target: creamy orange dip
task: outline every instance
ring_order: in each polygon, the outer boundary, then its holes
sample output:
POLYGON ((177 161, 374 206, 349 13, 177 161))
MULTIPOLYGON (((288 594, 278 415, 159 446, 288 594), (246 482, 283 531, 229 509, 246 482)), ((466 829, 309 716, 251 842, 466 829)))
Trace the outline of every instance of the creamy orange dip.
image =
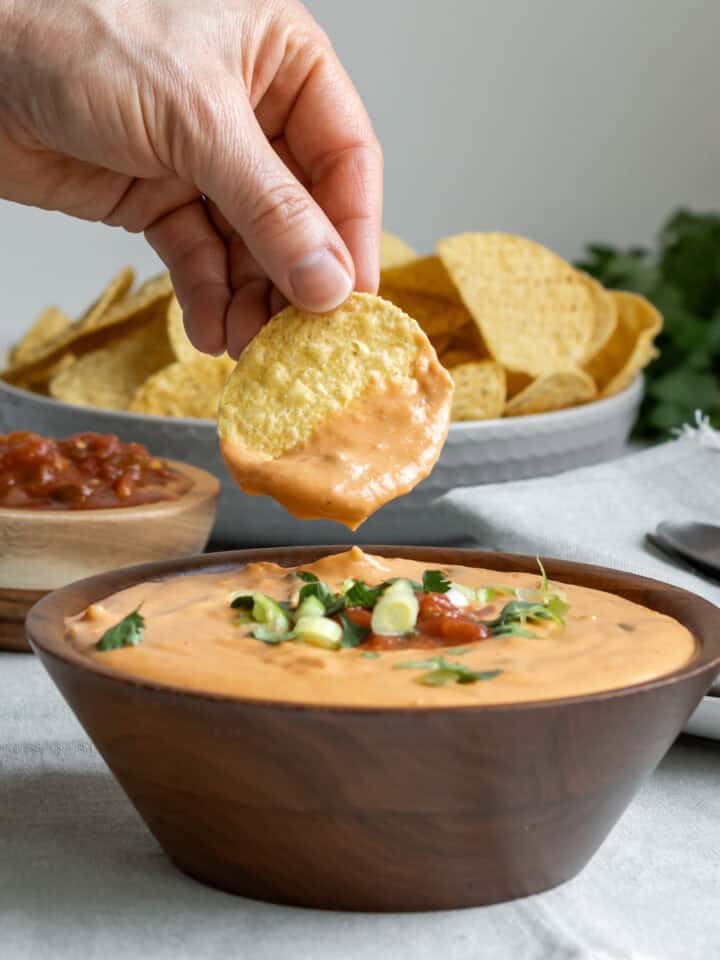
POLYGON ((220 439, 221 452, 228 468, 238 484, 246 493, 272 496, 292 514, 303 519, 333 519, 354 530, 383 504, 410 491, 429 474, 438 458, 447 434, 452 391, 449 378, 426 346, 417 362, 414 378, 409 385, 389 383, 382 389, 373 390, 344 410, 326 421, 305 443, 275 459, 267 459, 227 438, 220 439))
POLYGON ((337 520, 353 530, 385 503, 413 489, 433 468, 447 436, 451 391, 437 363, 425 365, 413 383, 412 393, 405 385, 390 384, 382 391, 371 392, 341 413, 325 422, 304 444, 274 460, 266 460, 226 438, 220 440, 220 449, 228 469, 245 493, 266 494, 281 503, 291 514, 304 520, 317 519, 337 520))
MULTIPOLYGON (((249 627, 233 625, 237 613, 229 603, 235 591, 259 591, 281 601, 291 599, 302 585, 292 569, 269 563, 252 563, 238 572, 183 576, 160 582, 146 582, 112 595, 67 622, 67 642, 91 660, 129 676, 213 694, 302 703, 366 707, 453 706, 534 701, 609 690, 657 678, 680 667, 694 654, 695 642, 688 630, 671 618, 614 595, 581 587, 550 582, 549 589, 561 591, 569 606, 564 623, 525 624, 534 636, 492 637, 470 645, 451 644, 451 649, 395 649, 369 654, 363 646, 329 651, 293 641, 270 646, 252 637, 249 627), (491 679, 473 683, 426 687, 418 681, 425 671, 396 665, 421 661, 438 654, 473 671, 502 671, 491 679), (95 649, 100 636, 139 606, 146 621, 142 643, 104 652, 95 649)), ((420 580, 432 564, 370 556, 357 548, 302 566, 337 591, 348 577, 374 585, 394 576, 420 580)), ((452 581, 472 588, 501 584, 508 589, 538 586, 538 575, 455 566, 442 569, 452 581)), ((482 617, 490 621, 512 597, 508 593, 482 606, 482 617)))

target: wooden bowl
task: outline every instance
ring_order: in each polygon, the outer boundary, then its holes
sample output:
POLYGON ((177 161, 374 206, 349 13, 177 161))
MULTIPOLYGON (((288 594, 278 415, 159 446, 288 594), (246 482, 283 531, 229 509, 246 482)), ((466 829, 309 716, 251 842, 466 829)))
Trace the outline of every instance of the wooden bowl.
MULTIPOLYGON (((287 565, 304 564, 336 550, 335 546, 241 551, 146 565, 102 575, 58 590, 35 605, 27 620, 28 638, 47 670, 165 852, 180 869, 204 882, 238 894, 279 903, 346 910, 403 911, 478 906, 537 893, 569 879, 585 865, 672 742, 720 668, 720 610, 684 590, 625 573, 563 561, 546 561, 548 574, 554 579, 610 591, 675 617, 692 631, 698 642, 697 654, 686 666, 661 679, 605 693, 525 704, 435 708, 344 708, 257 701, 208 695, 113 675, 110 669, 84 659, 63 641, 63 618, 81 612, 88 604, 146 579, 241 568, 246 562, 265 558, 287 565)), ((479 565, 505 571, 536 571, 536 558, 469 550, 375 546, 370 552, 443 564, 479 565)))
POLYGON ((30 607, 49 591, 81 578, 128 565, 172 558, 199 552, 205 547, 213 525, 220 484, 216 478, 202 469, 174 461, 167 462, 193 480, 193 487, 177 499, 134 507, 88 510, 37 510, 0 508, 0 649, 29 651, 25 636, 24 621, 30 607))

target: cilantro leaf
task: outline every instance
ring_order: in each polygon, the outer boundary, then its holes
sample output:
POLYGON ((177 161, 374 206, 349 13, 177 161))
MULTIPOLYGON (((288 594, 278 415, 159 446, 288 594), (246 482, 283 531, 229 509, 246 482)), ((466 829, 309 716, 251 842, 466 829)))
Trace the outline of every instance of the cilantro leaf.
POLYGON ((358 646, 367 636, 370 631, 367 627, 351 622, 345 613, 340 613, 339 617, 343 631, 343 635, 341 645, 344 648, 350 648, 358 646))
POLYGON ((394 664, 394 669, 420 669, 428 671, 417 678, 417 682, 429 686, 435 686, 458 683, 463 684, 473 683, 492 679, 501 674, 503 670, 474 671, 466 665, 461 663, 447 661, 443 656, 436 656, 426 660, 402 662, 394 664))
POLYGON ((366 609, 372 609, 375 605, 380 595, 385 588, 384 585, 374 587, 370 587, 362 581, 353 581, 352 585, 345 591, 345 600, 346 606, 357 606, 366 609))
POLYGON ((307 583, 315 582, 319 582, 319 578, 314 574, 310 572, 304 571, 296 571, 295 576, 307 583))
POLYGON ((546 621, 563 622, 561 617, 546 604, 515 600, 506 604, 502 609, 498 617, 485 623, 495 636, 508 635, 507 627, 523 625, 529 620, 537 622, 546 621))
POLYGON ((376 659, 380 658, 381 654, 376 651, 366 651, 361 654, 362 658, 367 659, 376 659))
POLYGON ((105 631, 96 644, 96 649, 105 652, 127 646, 137 646, 142 642, 144 634, 145 620, 137 608, 112 627, 105 631))
POLYGON ((635 432, 636 436, 653 440, 665 439, 671 429, 693 420, 695 410, 703 410, 715 427, 720 425, 720 213, 694 213, 682 208, 674 212, 662 227, 652 250, 632 248, 623 250, 607 245, 588 245, 584 260, 578 265, 608 287, 637 292, 647 297, 663 315, 664 327, 656 341, 661 355, 645 370, 646 390, 635 432))
POLYGON ((439 570, 426 570, 423 575, 422 590, 427 593, 433 592, 444 593, 451 589, 452 584, 450 580, 444 572, 439 570))

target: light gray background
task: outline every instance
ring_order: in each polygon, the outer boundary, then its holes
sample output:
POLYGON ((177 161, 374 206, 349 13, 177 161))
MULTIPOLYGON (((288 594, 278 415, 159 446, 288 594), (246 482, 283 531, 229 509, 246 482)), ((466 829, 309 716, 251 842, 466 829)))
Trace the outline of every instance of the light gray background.
MULTIPOLYGON (((568 256, 577 254, 586 240, 648 243, 664 215, 679 203, 707 209, 716 206, 720 191, 720 127, 717 104, 717 39, 720 34, 720 4, 713 0, 443 0, 310 0, 309 6, 327 30, 366 101, 386 152, 386 224, 421 249, 429 249, 440 235, 465 229, 504 229, 528 234, 568 256)), ((80 310, 120 263, 132 262, 144 276, 158 265, 142 237, 0 202, 0 343, 13 339, 41 307, 52 301, 72 313, 80 310)))

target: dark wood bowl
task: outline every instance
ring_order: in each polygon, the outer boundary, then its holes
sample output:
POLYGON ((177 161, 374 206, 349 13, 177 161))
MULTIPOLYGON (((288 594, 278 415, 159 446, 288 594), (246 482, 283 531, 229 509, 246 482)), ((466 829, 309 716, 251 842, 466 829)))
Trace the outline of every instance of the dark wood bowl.
MULTIPOLYGON (((259 558, 289 565, 312 562, 337 546, 239 551, 143 565, 93 577, 55 591, 35 605, 26 622, 31 645, 161 846, 179 868, 202 881, 238 894, 279 903, 346 910, 407 911, 483 905, 537 893, 569 879, 587 863, 644 780, 652 772, 711 683, 720 665, 720 609, 685 591, 623 572, 549 559, 546 570, 554 579, 609 591, 677 618, 698 640, 697 654, 686 666, 661 679, 605 693, 541 702, 449 708, 345 708, 287 704, 207 695, 114 675, 109 669, 82 659, 63 640, 63 618, 81 612, 88 604, 145 579, 237 568, 259 558)), ((503 571, 536 571, 535 558, 469 550, 377 546, 368 551, 444 564, 480 565, 503 571)))

